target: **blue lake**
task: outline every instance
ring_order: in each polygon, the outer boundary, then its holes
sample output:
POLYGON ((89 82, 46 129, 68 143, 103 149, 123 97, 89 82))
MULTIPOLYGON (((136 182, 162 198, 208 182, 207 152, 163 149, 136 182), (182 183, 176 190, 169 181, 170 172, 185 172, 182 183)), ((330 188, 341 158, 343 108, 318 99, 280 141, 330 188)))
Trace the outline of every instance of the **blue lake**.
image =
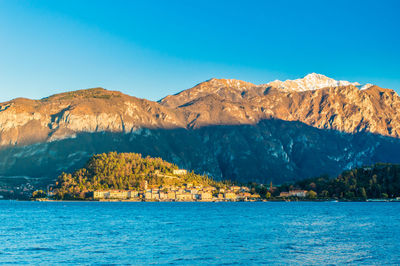
POLYGON ((13 264, 147 264, 155 263, 162 264, 340 264, 400 264, 400 203, 369 203, 299 202, 221 203, 171 203, 69 202, 32 202, 0 201, 0 263, 13 264))

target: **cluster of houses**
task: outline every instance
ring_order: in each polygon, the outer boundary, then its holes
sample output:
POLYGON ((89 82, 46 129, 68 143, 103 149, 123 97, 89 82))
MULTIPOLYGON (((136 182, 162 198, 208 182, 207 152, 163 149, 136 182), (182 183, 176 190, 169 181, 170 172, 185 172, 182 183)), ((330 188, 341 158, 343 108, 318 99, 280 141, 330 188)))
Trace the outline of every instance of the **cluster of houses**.
MULTIPOLYGON (((232 186, 224 188, 217 188, 212 186, 194 185, 191 183, 184 184, 183 186, 165 185, 157 187, 148 188, 147 180, 141 190, 99 190, 93 192, 93 199, 101 201, 115 200, 132 201, 255 201, 260 199, 259 194, 254 193, 250 193, 250 189, 248 187, 240 186, 232 186)), ((160 176, 174 179, 178 176, 187 174, 187 170, 183 169, 177 169, 172 172, 174 176, 163 174, 156 170, 156 174, 160 176)))
MULTIPOLYGON (((157 187, 148 188, 148 182, 144 180, 144 184, 139 185, 142 188, 135 190, 98 190, 86 193, 86 198, 101 201, 257 201, 261 200, 260 194, 251 191, 249 187, 243 186, 226 186, 223 188, 219 188, 208 185, 193 185, 192 183, 188 183, 181 185, 169 185, 165 184, 157 187)), ((287 192, 280 192, 280 194, 277 198, 285 199, 292 197, 303 198, 307 197, 308 190, 291 190, 287 192)), ((155 170, 155 174, 161 177, 169 179, 177 179, 181 176, 187 174, 187 170, 183 169, 176 169, 170 174, 161 173, 159 170, 155 170)), ((278 188, 273 186, 271 181, 268 191, 270 197, 278 188)), ((48 196, 54 196, 53 191, 48 187, 48 196)))
POLYGON ((118 190, 96 191, 93 192, 93 199, 101 201, 104 200, 116 200, 139 201, 255 201, 260 199, 260 195, 250 193, 250 189, 246 187, 233 186, 225 188, 217 188, 210 186, 193 186, 193 184, 185 184, 185 187, 167 186, 163 186, 152 188, 146 188, 140 191, 132 190, 118 190))
POLYGON ((307 196, 307 192, 309 191, 306 190, 291 190, 288 192, 281 192, 279 196, 280 197, 296 197, 303 198, 307 196))

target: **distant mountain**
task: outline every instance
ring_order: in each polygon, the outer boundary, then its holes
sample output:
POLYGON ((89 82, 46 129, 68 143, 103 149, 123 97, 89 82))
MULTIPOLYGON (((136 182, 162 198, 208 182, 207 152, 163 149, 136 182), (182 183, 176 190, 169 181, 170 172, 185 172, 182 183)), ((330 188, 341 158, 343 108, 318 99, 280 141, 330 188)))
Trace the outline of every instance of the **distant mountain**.
POLYGON ((300 79, 292 80, 281 81, 277 80, 269 83, 266 85, 273 87, 285 90, 292 91, 298 91, 296 92, 302 91, 315 90, 330 87, 340 87, 353 85, 361 89, 361 90, 366 89, 374 85, 371 84, 366 84, 362 86, 357 82, 352 83, 347 81, 337 81, 320 74, 312 73, 300 79))
POLYGON ((211 79, 192 88, 154 102, 99 88, 63 93, 39 100, 32 100, 20 98, 0 104, 0 175, 9 176, 13 175, 42 176, 54 179, 62 171, 71 171, 83 166, 90 155, 107 151, 136 152, 159 157, 200 173, 205 172, 217 178, 263 182, 272 181, 276 183, 308 177, 325 173, 336 174, 347 168, 378 162, 400 162, 400 97, 392 90, 384 89, 374 85, 334 80, 319 74, 312 73, 301 79, 284 81, 275 81, 261 85, 230 79, 211 79))

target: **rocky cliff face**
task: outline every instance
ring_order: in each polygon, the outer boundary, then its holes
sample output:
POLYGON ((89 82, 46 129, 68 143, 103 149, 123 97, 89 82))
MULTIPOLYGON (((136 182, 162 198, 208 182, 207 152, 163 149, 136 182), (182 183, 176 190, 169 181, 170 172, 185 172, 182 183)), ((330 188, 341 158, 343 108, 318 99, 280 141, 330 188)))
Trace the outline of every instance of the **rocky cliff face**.
POLYGON ((393 91, 369 84, 365 85, 330 79, 322 75, 310 74, 304 78, 292 81, 275 81, 261 86, 238 80, 212 79, 175 95, 168 96, 157 102, 150 101, 99 88, 58 94, 40 100, 18 99, 0 104, 0 175, 19 175, 56 177, 61 171, 72 170, 81 166, 92 153, 105 152, 113 150, 138 152, 154 156, 160 156, 181 166, 201 173, 206 172, 218 178, 227 178, 245 181, 268 181, 281 182, 326 173, 335 174, 346 168, 361 164, 379 161, 400 162, 400 114, 400 97, 393 91))
POLYGON ((41 142, 49 142, 67 138, 74 138, 78 132, 131 132, 141 127, 152 128, 169 128, 184 127, 180 114, 172 112, 168 109, 154 102, 125 95, 119 92, 108 91, 101 88, 90 89, 54 95, 40 100, 16 99, 0 105, 0 146, 26 145, 41 142))
POLYGON ((288 81, 276 81, 263 85, 258 86, 253 84, 235 80, 221 80, 213 79, 198 85, 193 88, 172 96, 167 96, 159 102, 163 105, 184 113, 189 126, 194 127, 217 124, 254 124, 261 120, 273 118, 289 121, 299 121, 311 126, 323 129, 333 129, 349 133, 368 132, 395 137, 400 137, 400 115, 397 111, 400 107, 400 98, 393 90, 385 89, 369 84, 362 86, 357 83, 351 83, 344 81, 335 81, 324 76, 316 74, 318 78, 313 78, 311 73, 302 80, 288 81))

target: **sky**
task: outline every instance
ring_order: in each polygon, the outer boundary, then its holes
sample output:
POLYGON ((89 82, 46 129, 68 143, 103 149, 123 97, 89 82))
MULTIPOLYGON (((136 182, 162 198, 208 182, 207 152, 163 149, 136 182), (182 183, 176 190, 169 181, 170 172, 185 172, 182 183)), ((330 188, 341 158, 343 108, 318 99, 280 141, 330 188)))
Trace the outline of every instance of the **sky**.
POLYGON ((233 78, 261 84, 277 79, 283 80, 300 78, 313 71, 335 79, 371 83, 400 91, 400 1, 355 1, 284 1, 223 0, 179 1, 133 1, 38 0, 34 1, 0 0, 0 102, 19 97, 38 99, 61 92, 97 87, 120 91, 137 97, 155 100, 191 87, 210 78, 233 78))

